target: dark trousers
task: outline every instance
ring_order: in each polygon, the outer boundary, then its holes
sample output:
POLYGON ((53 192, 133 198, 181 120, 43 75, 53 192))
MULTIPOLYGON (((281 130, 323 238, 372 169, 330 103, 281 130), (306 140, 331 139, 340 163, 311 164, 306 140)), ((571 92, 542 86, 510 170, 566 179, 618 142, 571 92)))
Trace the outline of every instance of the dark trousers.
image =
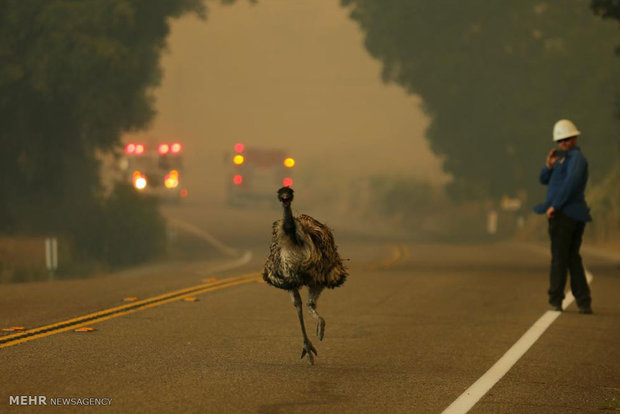
POLYGON ((576 221, 557 211, 553 218, 549 219, 549 233, 551 241, 551 252, 552 256, 550 273, 549 304, 554 305, 560 305, 565 297, 564 293, 568 270, 570 273, 571 289, 579 308, 589 307, 591 303, 590 291, 579 251, 585 227, 585 222, 576 221))

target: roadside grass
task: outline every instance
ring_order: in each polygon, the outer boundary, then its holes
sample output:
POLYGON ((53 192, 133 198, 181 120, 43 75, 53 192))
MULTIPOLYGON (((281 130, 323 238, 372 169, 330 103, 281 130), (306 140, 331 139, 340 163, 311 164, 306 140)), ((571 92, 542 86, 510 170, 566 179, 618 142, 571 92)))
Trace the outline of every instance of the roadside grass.
POLYGON ((620 411, 620 400, 618 397, 614 396, 608 401, 606 401, 602 403, 599 407, 600 410, 613 411, 620 411))

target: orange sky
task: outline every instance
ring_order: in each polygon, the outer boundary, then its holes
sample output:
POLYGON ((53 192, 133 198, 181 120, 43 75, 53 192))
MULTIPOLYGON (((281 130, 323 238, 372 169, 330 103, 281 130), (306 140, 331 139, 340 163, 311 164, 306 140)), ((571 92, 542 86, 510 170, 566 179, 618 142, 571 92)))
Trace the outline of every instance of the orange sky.
POLYGON ((209 2, 209 16, 206 22, 189 15, 173 22, 168 51, 163 57, 164 79, 156 94, 158 114, 150 129, 137 136, 160 138, 176 136, 185 144, 187 169, 197 190, 221 192, 226 170, 224 155, 237 142, 258 146, 273 146, 287 149, 298 161, 297 168, 318 173, 316 179, 338 176, 346 179, 376 173, 411 175, 436 182, 445 180, 438 160, 432 155, 423 136, 429 121, 421 110, 419 97, 407 96, 399 86, 383 84, 380 79, 381 64, 371 58, 364 49, 362 33, 336 0, 264 0, 253 6, 243 0, 232 6, 222 6, 209 2))

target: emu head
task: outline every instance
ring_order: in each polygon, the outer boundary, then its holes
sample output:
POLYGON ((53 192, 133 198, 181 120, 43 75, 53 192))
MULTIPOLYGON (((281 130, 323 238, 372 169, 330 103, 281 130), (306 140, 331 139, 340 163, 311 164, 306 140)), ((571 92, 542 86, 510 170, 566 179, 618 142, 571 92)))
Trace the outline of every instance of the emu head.
POLYGON ((278 193, 278 200, 283 203, 284 206, 290 205, 294 197, 293 195, 294 191, 289 187, 283 187, 278 190, 277 195, 278 193))

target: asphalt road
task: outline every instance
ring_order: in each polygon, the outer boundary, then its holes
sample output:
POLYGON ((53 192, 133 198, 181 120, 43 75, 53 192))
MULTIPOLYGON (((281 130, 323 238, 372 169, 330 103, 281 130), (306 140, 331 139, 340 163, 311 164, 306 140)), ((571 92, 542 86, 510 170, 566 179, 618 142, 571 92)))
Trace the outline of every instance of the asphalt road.
MULTIPOLYGON (((80 334, 70 329, 0 349, 0 412, 76 412, 316 413, 440 413, 477 380, 547 311, 546 299, 548 255, 546 246, 515 243, 455 244, 423 244, 406 238, 350 229, 331 222, 342 256, 349 259, 350 277, 344 286, 323 293, 317 307, 327 323, 324 341, 314 337, 314 321, 306 312, 306 324, 318 353, 314 367, 300 359, 302 342, 296 314, 287 293, 254 280, 193 295, 197 301, 172 300, 89 324, 97 330, 80 334), (110 406, 50 406, 52 398, 111 398, 110 406), (46 396, 46 407, 10 405, 10 396, 46 396)), ((86 279, 0 286, 0 327, 23 326, 30 329, 129 304, 122 299, 133 296, 139 301, 192 286, 208 286, 228 278, 259 273, 266 256, 272 222, 280 213, 266 208, 257 212, 191 205, 166 208, 166 214, 194 227, 194 234, 175 226, 178 256, 168 261, 110 275, 86 279), (201 230, 220 241, 225 248, 206 242, 201 230)), ((620 410, 620 260, 584 253, 585 262, 594 278, 592 283, 594 315, 579 315, 574 304, 561 314, 526 353, 469 412, 473 413, 597 413, 620 410)))

